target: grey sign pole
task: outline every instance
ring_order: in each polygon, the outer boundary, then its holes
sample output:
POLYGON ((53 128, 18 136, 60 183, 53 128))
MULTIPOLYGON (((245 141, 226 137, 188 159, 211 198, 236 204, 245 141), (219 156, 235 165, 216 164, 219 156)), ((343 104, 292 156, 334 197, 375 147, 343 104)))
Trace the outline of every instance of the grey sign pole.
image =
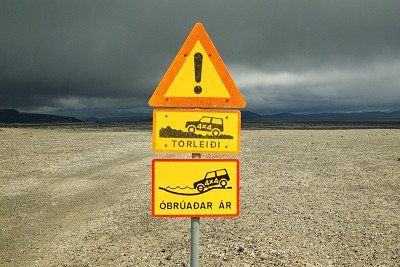
MULTIPOLYGON (((191 236, 190 257, 190 266, 193 267, 199 267, 199 254, 200 250, 199 247, 200 227, 200 218, 198 217, 192 217, 191 220, 191 236)), ((192 158, 201 158, 201 154, 197 153, 192 153, 192 158)))

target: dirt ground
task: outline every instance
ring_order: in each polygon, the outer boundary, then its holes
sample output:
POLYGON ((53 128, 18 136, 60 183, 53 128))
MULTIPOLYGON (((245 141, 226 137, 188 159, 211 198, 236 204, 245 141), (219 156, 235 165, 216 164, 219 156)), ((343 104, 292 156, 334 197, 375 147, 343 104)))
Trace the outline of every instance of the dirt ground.
MULTIPOLYGON (((363 130, 246 130, 242 132, 241 173, 241 214, 238 218, 216 219, 201 218, 201 266, 400 266, 400 129, 363 130)), ((0 128, 0 266, 189 266, 190 219, 154 219, 150 217, 150 164, 153 157, 172 157, 166 154, 152 154, 150 131, 105 131, 58 128, 39 129, 21 128, 0 128)), ((175 157, 190 157, 185 154, 175 157)))

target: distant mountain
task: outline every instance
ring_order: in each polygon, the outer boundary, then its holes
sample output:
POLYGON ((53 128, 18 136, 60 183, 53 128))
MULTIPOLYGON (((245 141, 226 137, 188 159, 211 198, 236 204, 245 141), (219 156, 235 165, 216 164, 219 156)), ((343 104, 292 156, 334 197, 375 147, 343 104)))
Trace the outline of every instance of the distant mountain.
MULTIPOLYGON (((249 111, 241 111, 242 122, 316 122, 364 122, 381 121, 400 122, 400 111, 388 112, 363 112, 341 113, 320 113, 306 114, 282 113, 263 115, 249 111)), ((80 118, 87 122, 116 123, 148 122, 152 122, 152 114, 144 113, 139 113, 135 114, 130 114, 126 116, 103 118, 80 118)))
POLYGON ((79 117, 79 119, 85 122, 100 122, 100 118, 94 117, 79 117))
POLYGON ((108 123, 126 123, 141 122, 145 122, 152 121, 152 117, 151 114, 139 114, 135 115, 118 117, 113 117, 101 118, 93 117, 81 118, 83 121, 88 122, 108 123))
POLYGON ((40 114, 28 113, 22 113, 16 110, 12 109, 0 109, 0 123, 78 123, 82 121, 74 117, 69 117, 53 115, 40 114))
POLYGON ((340 122, 364 122, 383 121, 400 122, 400 111, 388 112, 361 112, 339 113, 326 113, 304 114, 284 113, 280 113, 269 115, 261 115, 253 112, 247 111, 242 111, 242 121, 245 122, 340 122))
MULTIPOLYGON (((241 114, 243 122, 251 123, 264 122, 393 122, 400 123, 400 111, 388 112, 363 112, 341 113, 322 113, 304 114, 282 113, 262 115, 249 111, 242 111, 241 114)), ((126 116, 105 118, 89 117, 79 118, 53 115, 26 113, 19 112, 13 109, 0 109, 0 123, 78 123, 83 122, 106 123, 127 123, 148 122, 152 122, 152 114, 148 113, 143 113, 123 114, 126 116)))
POLYGON ((242 121, 250 121, 262 119, 263 115, 258 114, 250 111, 242 111, 241 114, 242 121))

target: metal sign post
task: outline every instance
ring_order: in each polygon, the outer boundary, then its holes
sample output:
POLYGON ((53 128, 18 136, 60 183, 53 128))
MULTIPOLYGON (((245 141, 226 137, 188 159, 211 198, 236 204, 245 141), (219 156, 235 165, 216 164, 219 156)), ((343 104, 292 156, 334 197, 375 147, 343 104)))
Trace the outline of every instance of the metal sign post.
POLYGON ((201 23, 196 23, 166 73, 161 80, 149 101, 149 106, 164 109, 155 109, 153 113, 153 129, 152 140, 154 152, 173 153, 192 153, 192 159, 152 159, 151 206, 151 216, 156 217, 191 217, 190 267, 199 267, 200 217, 234 217, 239 215, 240 209, 239 191, 240 187, 240 168, 238 159, 201 159, 201 153, 220 154, 233 153, 237 155, 240 151, 240 139, 241 117, 240 111, 230 109, 235 108, 244 108, 246 103, 204 27, 201 23))
MULTIPOLYGON (((193 267, 199 267, 199 257, 200 251, 199 247, 200 231, 200 218, 198 217, 192 217, 191 220, 191 236, 190 257, 190 266, 193 267)), ((192 153, 192 158, 201 158, 201 154, 197 153, 192 153)))
POLYGON ((190 266, 193 267, 198 267, 199 265, 199 255, 200 251, 199 246, 200 224, 200 218, 198 217, 192 217, 191 220, 191 242, 190 261, 190 266))

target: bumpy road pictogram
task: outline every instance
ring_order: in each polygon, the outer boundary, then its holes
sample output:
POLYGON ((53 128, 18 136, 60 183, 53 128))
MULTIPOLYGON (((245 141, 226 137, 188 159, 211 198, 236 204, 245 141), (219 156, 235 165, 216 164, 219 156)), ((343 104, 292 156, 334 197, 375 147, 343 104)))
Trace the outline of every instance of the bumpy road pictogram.
POLYGON ((198 120, 194 121, 187 121, 185 125, 185 131, 174 129, 169 126, 160 129, 160 138, 176 138, 178 137, 183 138, 197 138, 220 139, 233 139, 233 136, 220 133, 224 132, 224 123, 223 118, 212 117, 208 116, 204 116, 198 120), (211 134, 201 134, 205 132, 211 134))

